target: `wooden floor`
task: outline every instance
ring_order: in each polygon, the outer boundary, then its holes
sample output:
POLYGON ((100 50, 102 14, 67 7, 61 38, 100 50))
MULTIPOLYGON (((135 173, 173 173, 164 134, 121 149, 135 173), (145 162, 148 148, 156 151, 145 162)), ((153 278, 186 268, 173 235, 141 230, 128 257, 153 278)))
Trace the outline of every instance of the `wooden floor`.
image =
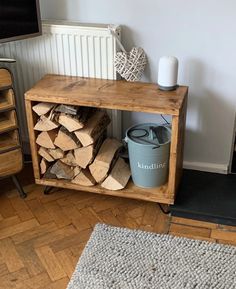
POLYGON ((35 185, 24 186, 29 196, 24 200, 20 199, 14 189, 5 182, 1 182, 0 207, 0 288, 7 289, 13 288, 22 289, 65 289, 74 268, 95 224, 101 222, 112 225, 161 233, 167 233, 191 238, 236 245, 236 227, 230 227, 184 219, 170 217, 163 214, 155 203, 139 201, 66 190, 57 190, 52 194, 48 196, 43 195, 43 188, 35 185))

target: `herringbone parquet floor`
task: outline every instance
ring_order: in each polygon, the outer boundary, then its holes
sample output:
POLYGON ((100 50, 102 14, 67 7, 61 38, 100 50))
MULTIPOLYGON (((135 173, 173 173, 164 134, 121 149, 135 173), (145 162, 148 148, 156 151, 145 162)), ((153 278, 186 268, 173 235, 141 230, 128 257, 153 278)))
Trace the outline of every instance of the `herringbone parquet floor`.
POLYGON ((167 233, 215 242, 228 243, 236 245, 236 228, 222 226, 214 224, 177 218, 172 219, 161 212, 157 205, 152 203, 106 196, 92 194, 61 189, 48 196, 43 195, 43 188, 35 185, 27 185, 25 189, 29 195, 26 200, 19 199, 17 192, 2 186, 0 197, 0 289, 65 289, 70 277, 95 224, 101 222, 113 225, 162 233, 167 233))

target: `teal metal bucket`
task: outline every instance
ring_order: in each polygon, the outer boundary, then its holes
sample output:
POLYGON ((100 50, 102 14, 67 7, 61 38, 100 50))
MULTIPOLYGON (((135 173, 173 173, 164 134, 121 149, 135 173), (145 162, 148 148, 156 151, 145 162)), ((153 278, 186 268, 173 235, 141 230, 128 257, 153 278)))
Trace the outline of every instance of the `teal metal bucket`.
POLYGON ((170 128, 164 125, 160 125, 153 123, 144 123, 133 126, 126 131, 126 135, 125 140, 128 145, 128 151, 133 182, 136 186, 146 188, 158 187, 165 184, 168 179, 169 157, 170 151, 171 132, 170 128))

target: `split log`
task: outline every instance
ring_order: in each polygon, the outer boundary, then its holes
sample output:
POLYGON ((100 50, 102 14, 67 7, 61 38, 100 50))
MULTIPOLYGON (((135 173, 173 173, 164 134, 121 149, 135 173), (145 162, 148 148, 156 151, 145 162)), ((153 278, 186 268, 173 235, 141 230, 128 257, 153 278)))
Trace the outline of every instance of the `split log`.
POLYGON ((96 182, 90 173, 88 169, 84 169, 86 170, 81 170, 81 171, 72 181, 72 183, 78 184, 84 186, 93 186, 97 183, 96 182))
POLYGON ((61 159, 62 162, 70 166, 75 166, 76 168, 77 164, 73 151, 69 151, 64 158, 61 159))
POLYGON ((77 112, 79 108, 78 106, 75 106, 62 104, 58 106, 57 106, 55 110, 57 112, 64 113, 72 115, 77 115, 77 112))
POLYGON ((109 170, 112 164, 113 158, 114 160, 117 154, 117 153, 122 146, 122 143, 115 139, 107 138, 103 143, 94 161, 89 167, 89 169, 96 182, 100 183, 101 182, 107 177, 109 170))
POLYGON ((77 165, 85 169, 89 164, 91 164, 95 157, 102 144, 104 137, 102 134, 95 144, 92 144, 88 146, 79 148, 74 150, 74 153, 77 165))
POLYGON ((60 124, 66 128, 69 132, 72 132, 80 129, 83 128, 84 124, 85 123, 80 122, 79 118, 76 116, 68 115, 70 114, 61 113, 59 116, 59 120, 58 120, 60 124))
POLYGON ((50 171, 51 171, 52 166, 48 167, 47 171, 44 173, 43 178, 44 179, 57 179, 56 175, 51 173, 50 171))
POLYGON ((69 132, 72 132, 80 129, 84 127, 85 123, 89 117, 90 114, 93 109, 86 107, 80 107, 78 110, 76 115, 74 115, 66 113, 61 113, 58 120, 60 124, 66 128, 69 132))
POLYGON ((42 175, 45 174, 49 166, 47 161, 43 158, 42 159, 40 163, 40 170, 42 175))
POLYGON ((81 123, 85 124, 89 118, 90 117, 97 111, 99 110, 97 108, 87 107, 80 107, 78 111, 78 115, 81 123))
POLYGON ((59 131, 55 130, 50 130, 52 131, 45 132, 41 132, 38 136, 36 140, 36 143, 41 146, 45 148, 54 149, 56 148, 54 144, 55 138, 56 140, 57 132, 59 131))
POLYGON ((75 155, 76 163, 81 167, 85 169, 91 161, 93 159, 94 145, 90 145, 86 147, 83 147, 79 148, 74 151, 75 155))
POLYGON ((43 157, 43 158, 49 162, 53 162, 54 160, 54 158, 49 154, 48 149, 44 148, 45 147, 40 147, 38 151, 38 154, 43 157))
POLYGON ((34 127, 34 130, 41 131, 49 131, 54 129, 58 127, 59 125, 59 124, 49 118, 45 117, 47 116, 42 115, 39 120, 34 127))
POLYGON ((75 131, 75 134, 82 144, 83 146, 87 146, 94 143, 104 131, 110 122, 110 119, 106 111, 101 111, 97 110, 87 121, 84 127, 84 128, 81 129, 77 131, 75 131))
POLYGON ((38 103, 38 104, 33 106, 32 108, 35 113, 40 116, 43 115, 47 114, 47 113, 56 105, 52 103, 48 103, 42 102, 44 103, 38 103))
POLYGON ((82 170, 81 167, 77 166, 75 167, 74 168, 74 177, 76 177, 81 171, 82 170))
POLYGON ((57 149, 48 149, 48 153, 52 156, 54 160, 56 160, 60 159, 64 157, 64 151, 59 148, 55 148, 57 149))
POLYGON ((80 143, 72 133, 68 132, 65 128, 61 127, 56 138, 54 142, 55 145, 64 151, 67 151, 75 149, 81 147, 81 145, 80 143))
POLYGON ((128 182, 131 175, 131 172, 129 166, 122 158, 118 158, 118 159, 107 178, 105 179, 101 185, 102 187, 107 189, 110 190, 119 190, 124 189, 128 182))
POLYGON ((74 176, 74 172, 71 167, 65 164, 59 160, 52 166, 52 167, 50 171, 53 175, 54 173, 58 179, 64 179, 71 180, 74 176))

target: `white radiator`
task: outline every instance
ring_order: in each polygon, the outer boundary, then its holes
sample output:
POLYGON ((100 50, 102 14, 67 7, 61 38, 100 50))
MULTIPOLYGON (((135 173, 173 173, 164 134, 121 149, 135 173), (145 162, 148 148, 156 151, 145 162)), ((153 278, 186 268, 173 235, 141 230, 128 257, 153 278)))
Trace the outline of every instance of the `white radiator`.
MULTIPOLYGON (((44 75, 50 73, 55 74, 102 78, 107 79, 116 79, 116 73, 114 67, 114 57, 117 50, 116 42, 114 38, 110 33, 108 29, 108 25, 84 24, 64 22, 51 22, 43 21, 43 35, 39 37, 30 39, 3 44, 0 48, 0 57, 16 58, 17 62, 8 66, 13 72, 15 80, 15 87, 17 99, 18 114, 21 134, 23 143, 28 143, 28 138, 24 102, 24 93, 29 89, 44 75)), ((112 123, 109 128, 109 135, 119 138, 121 137, 121 116, 119 111, 108 111, 112 119, 112 123)), ((120 28, 117 26, 117 33, 120 34, 120 28)))

